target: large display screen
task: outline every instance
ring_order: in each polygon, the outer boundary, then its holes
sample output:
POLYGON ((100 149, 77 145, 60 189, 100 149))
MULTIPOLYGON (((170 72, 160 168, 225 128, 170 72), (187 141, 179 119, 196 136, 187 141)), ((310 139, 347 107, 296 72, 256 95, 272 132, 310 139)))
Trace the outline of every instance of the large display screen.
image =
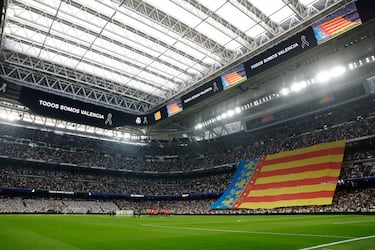
POLYGON ((24 105, 28 107, 33 111, 44 116, 56 118, 57 119, 85 124, 97 127, 107 128, 108 129, 126 125, 145 126, 150 124, 148 123, 155 123, 151 114, 141 115, 136 115, 127 113, 93 104, 80 101, 50 93, 25 87, 23 86, 18 100, 24 105))
POLYGON ((351 29, 360 25, 362 22, 358 12, 355 4, 351 3, 345 7, 322 19, 312 25, 313 31, 318 43, 319 44, 323 43, 351 29))
POLYGON ((224 91, 225 90, 238 84, 247 80, 247 78, 244 66, 245 65, 241 64, 227 71, 222 75, 221 76, 221 80, 224 91))
POLYGON ((286 61, 287 60, 299 54, 303 53, 317 45, 316 39, 315 38, 311 27, 309 27, 304 30, 294 35, 272 47, 268 49, 262 53, 256 56, 245 62, 245 68, 248 78, 249 78, 268 69, 286 61))
POLYGON ((154 120, 156 121, 161 120, 162 117, 161 112, 162 111, 158 111, 154 113, 154 120))
POLYGON ((221 92, 223 89, 221 82, 220 77, 217 77, 212 80, 200 86, 186 94, 181 97, 182 103, 183 108, 185 109, 203 100, 216 94, 221 92))
POLYGON ((172 116, 182 111, 183 111, 182 103, 180 98, 177 98, 167 103, 167 105, 166 105, 168 117, 172 116))

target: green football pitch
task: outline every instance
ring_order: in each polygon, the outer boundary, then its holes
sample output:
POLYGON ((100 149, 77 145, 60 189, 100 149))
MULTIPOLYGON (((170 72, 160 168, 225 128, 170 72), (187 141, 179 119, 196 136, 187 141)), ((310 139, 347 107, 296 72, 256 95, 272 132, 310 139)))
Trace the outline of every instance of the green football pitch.
POLYGON ((187 216, 153 217, 143 216, 139 218, 127 217, 112 217, 104 215, 0 215, 0 249, 65 249, 178 249, 216 249, 321 249, 375 249, 375 216, 369 215, 308 215, 218 216, 187 216))

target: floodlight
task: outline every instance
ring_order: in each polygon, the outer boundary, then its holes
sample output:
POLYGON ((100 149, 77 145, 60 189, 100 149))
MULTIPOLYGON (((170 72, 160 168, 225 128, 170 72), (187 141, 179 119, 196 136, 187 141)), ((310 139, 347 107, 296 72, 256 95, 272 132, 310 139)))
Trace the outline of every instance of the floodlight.
POLYGON ((331 70, 331 74, 333 77, 337 77, 343 75, 346 71, 345 67, 341 66, 337 66, 335 67, 331 70))
POLYGON ((7 114, 5 113, 0 113, 0 118, 3 119, 7 119, 7 114))
POLYGON ((241 113, 241 108, 240 107, 236 107, 235 110, 236 115, 237 114, 241 113))
POLYGON ((226 113, 228 117, 232 117, 235 113, 235 111, 234 110, 230 110, 226 112, 226 113))
POLYGON ((45 123, 46 126, 54 127, 55 125, 56 124, 52 121, 49 121, 47 118, 47 121, 45 123))
MULTIPOLYGON (((60 123, 56 125, 58 126, 56 127, 64 129, 67 127, 63 124, 60 123)), ((24 119, 25 121, 25 118, 24 119)))
POLYGON ((13 121, 20 120, 20 117, 15 114, 8 114, 7 118, 9 121, 13 121))
POLYGON ((85 127, 81 126, 79 126, 78 128, 77 126, 77 131, 83 132, 87 132, 86 131, 85 127))
POLYGON ((123 138, 126 139, 130 139, 131 135, 130 133, 123 133, 123 138))
POLYGON ((290 92, 291 91, 287 88, 283 88, 282 90, 281 88, 280 94, 284 96, 287 96, 290 92))
POLYGON ((299 92, 300 91, 307 86, 307 85, 306 81, 303 81, 299 82, 292 84, 291 89, 290 87, 291 91, 295 92, 299 92))
POLYGON ((316 77, 317 82, 321 83, 325 83, 328 82, 331 77, 331 73, 327 71, 323 71, 319 73, 316 77))

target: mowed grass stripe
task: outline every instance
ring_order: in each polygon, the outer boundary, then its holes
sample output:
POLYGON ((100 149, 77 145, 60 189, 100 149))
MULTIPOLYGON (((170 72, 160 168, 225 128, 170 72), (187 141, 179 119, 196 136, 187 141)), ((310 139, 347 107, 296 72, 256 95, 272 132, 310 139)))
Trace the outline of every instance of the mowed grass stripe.
POLYGON ((375 238, 375 235, 372 235, 368 236, 356 238, 349 239, 335 242, 333 242, 325 244, 318 245, 301 249, 302 250, 310 250, 322 248, 329 246, 331 246, 343 244, 356 241, 360 241, 370 239, 375 238))
POLYGON ((360 223, 368 223, 375 222, 375 220, 360 220, 356 221, 352 221, 336 222, 332 224, 341 225, 347 224, 360 223))
POLYGON ((184 230, 203 231, 219 232, 234 233, 245 233, 250 234, 271 235, 292 236, 312 237, 331 238, 343 238, 352 239, 353 237, 334 235, 309 234, 290 233, 276 232, 272 232, 252 231, 237 230, 225 229, 203 228, 186 227, 170 226, 160 225, 150 224, 142 224, 142 226, 149 227, 163 228, 174 229, 184 230))
MULTIPOLYGON (((305 247, 318 245, 371 235, 375 235, 375 223, 362 224, 338 225, 332 223, 366 220, 373 220, 374 216, 348 215, 278 215, 198 216, 172 216, 167 218, 142 216, 141 218, 82 215, 0 215, 0 249, 28 249, 32 250, 57 249, 75 250, 80 249, 151 249, 155 250, 168 249, 192 249, 196 250, 239 249, 279 249, 283 250, 300 249, 305 247), (148 227, 143 225, 157 225, 158 227, 148 227)), ((354 241, 356 247, 366 243, 364 241, 354 241)))

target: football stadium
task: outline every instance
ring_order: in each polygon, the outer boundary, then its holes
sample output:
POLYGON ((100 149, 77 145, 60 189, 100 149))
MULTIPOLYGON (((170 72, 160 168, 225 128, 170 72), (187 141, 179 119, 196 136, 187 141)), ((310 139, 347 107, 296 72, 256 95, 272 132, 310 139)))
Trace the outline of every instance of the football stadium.
POLYGON ((375 3, 369 0, 103 0, 1 0, 0 71, 0 249, 258 249, 326 249, 375 249, 375 3))

